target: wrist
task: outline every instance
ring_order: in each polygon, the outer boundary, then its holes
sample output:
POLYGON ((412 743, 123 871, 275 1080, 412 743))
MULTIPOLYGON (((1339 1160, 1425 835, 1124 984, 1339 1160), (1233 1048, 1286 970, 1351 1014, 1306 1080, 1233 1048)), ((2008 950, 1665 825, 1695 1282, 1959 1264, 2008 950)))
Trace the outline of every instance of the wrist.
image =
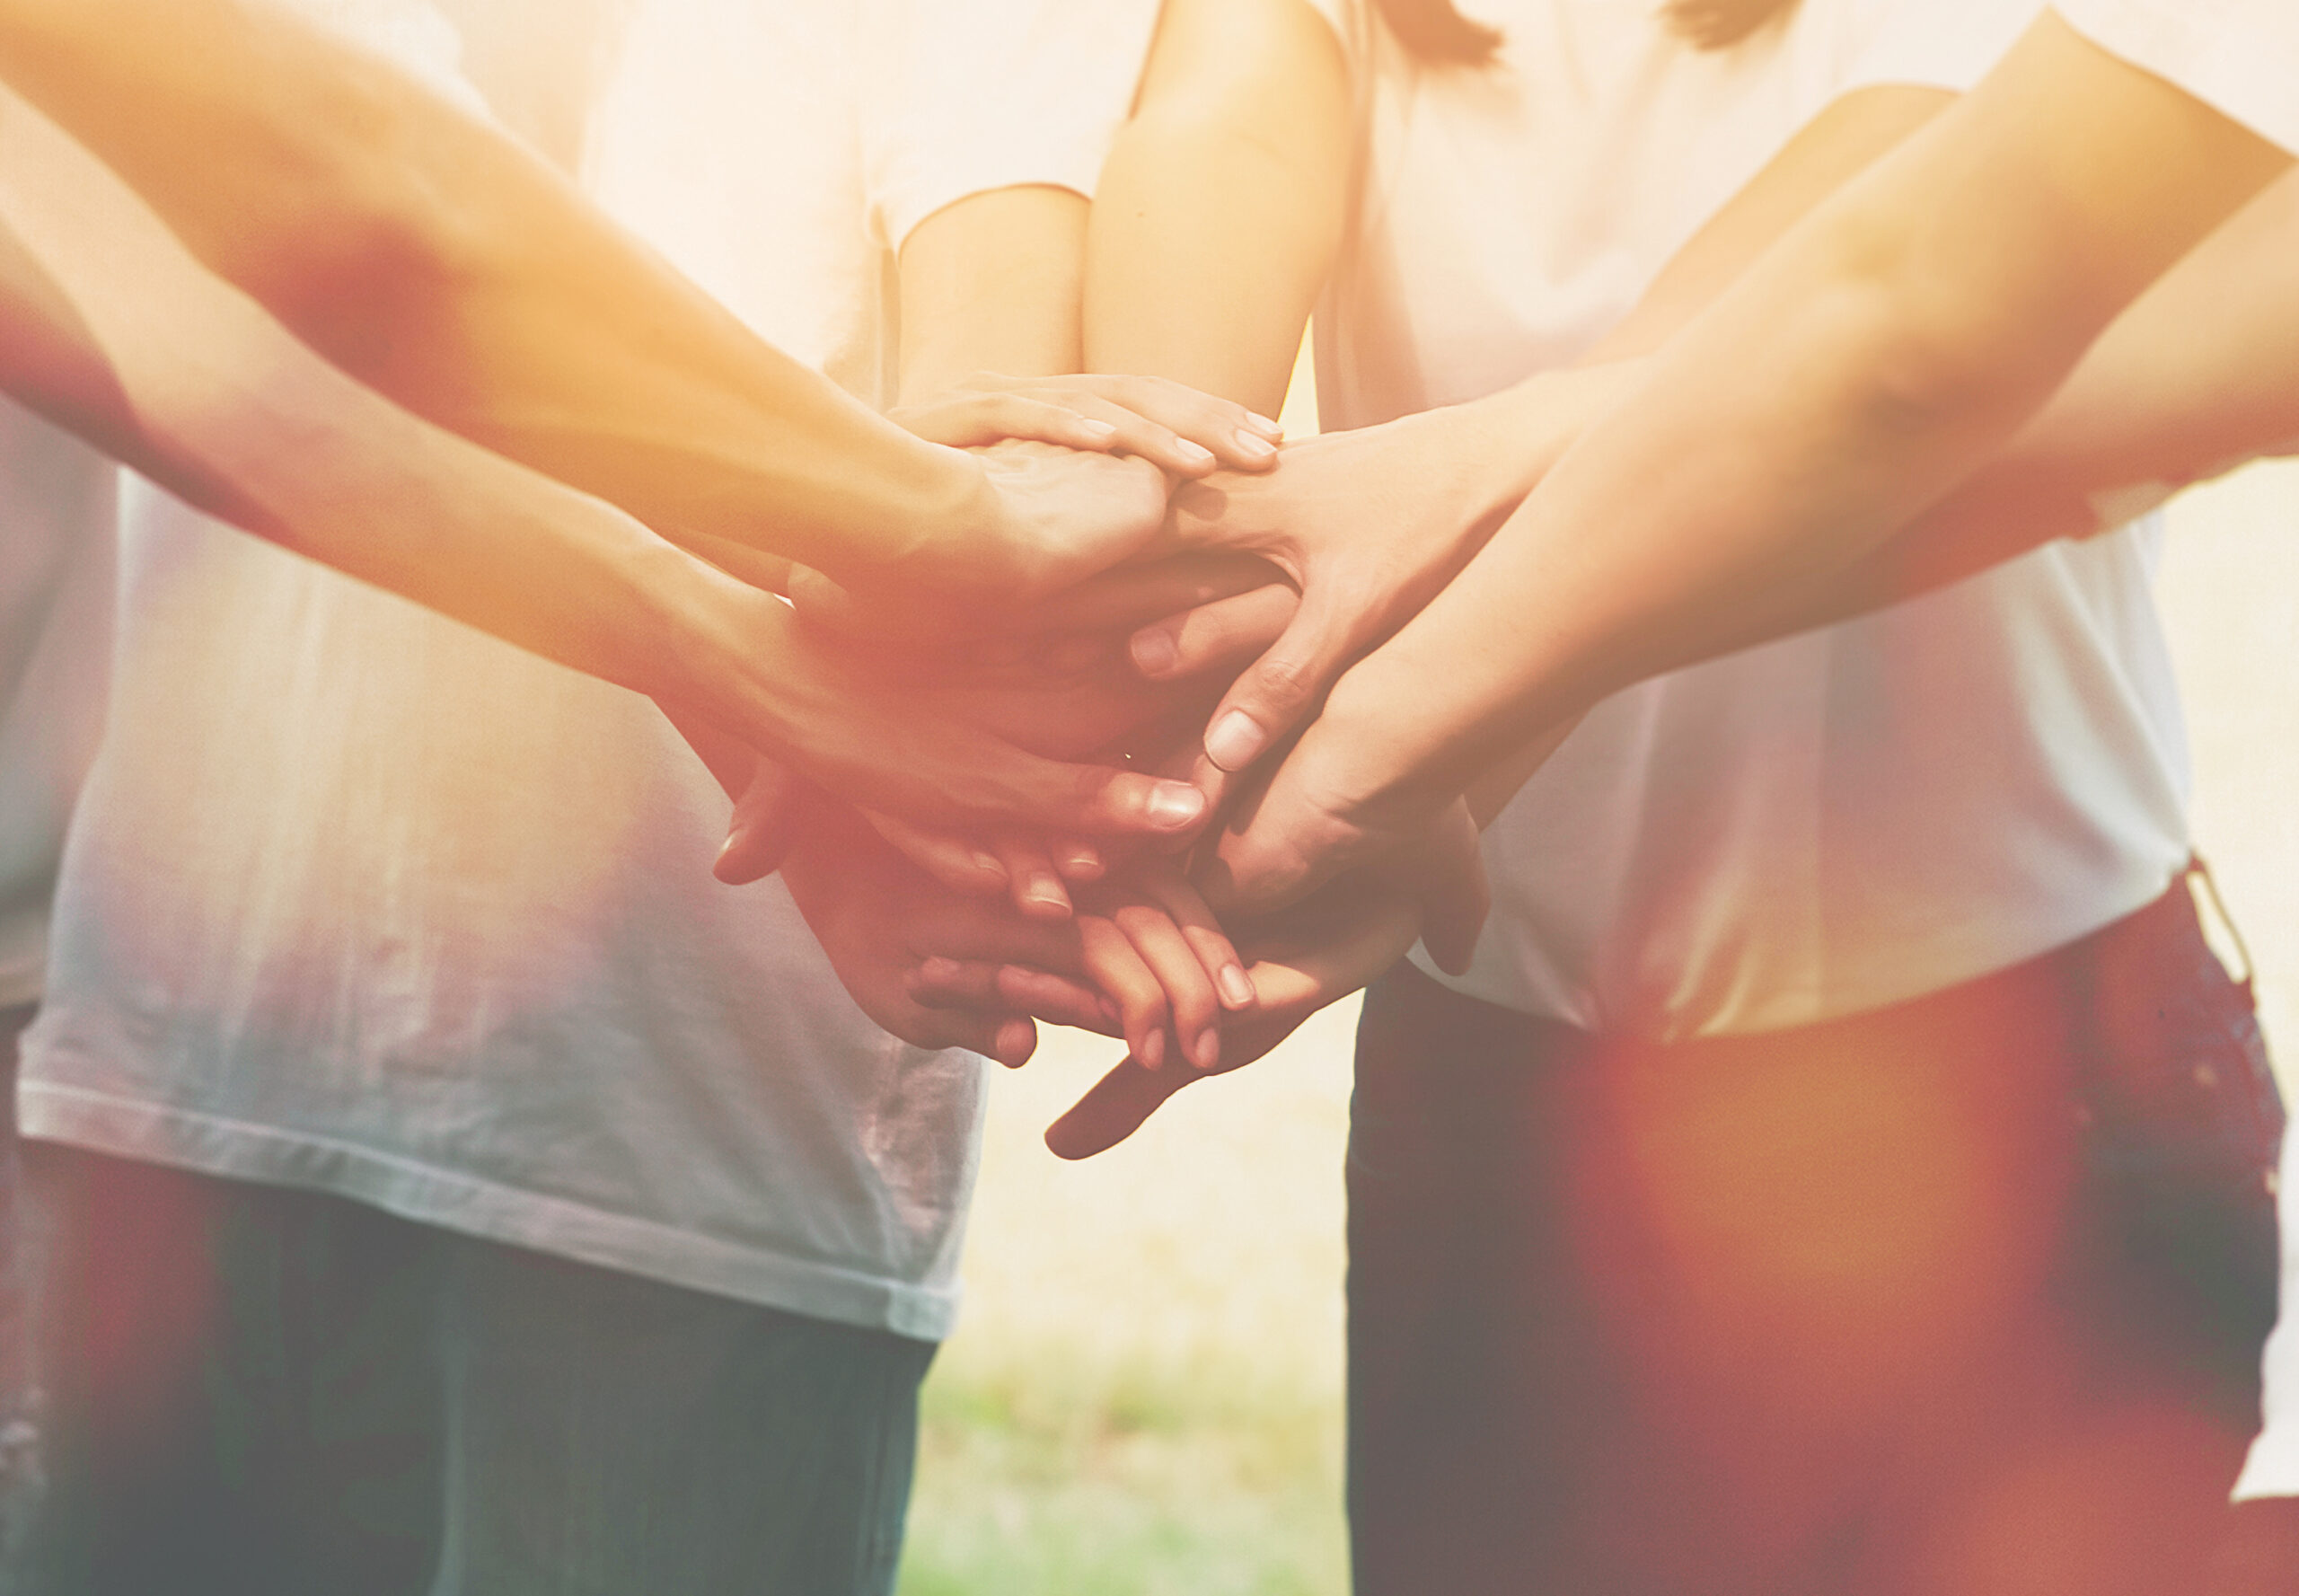
POLYGON ((917 456, 887 488, 893 500, 876 540, 857 548, 849 564, 879 576, 931 566, 930 551, 950 547, 993 550, 1000 547, 1005 506, 981 459, 967 451, 917 441, 917 456))
POLYGON ((1468 414, 1463 431, 1482 446, 1492 507, 1505 515, 1534 489, 1585 430, 1623 397, 1643 374, 1646 362, 1625 360, 1601 366, 1545 370, 1497 392, 1458 408, 1468 414))
POLYGON ((735 578, 674 548, 649 574, 642 607, 650 617, 647 629, 661 640, 651 655, 650 680, 641 689, 661 701, 678 703, 771 759, 796 765, 802 714, 793 701, 803 696, 809 674, 798 668, 795 619, 786 604, 772 595, 735 578))

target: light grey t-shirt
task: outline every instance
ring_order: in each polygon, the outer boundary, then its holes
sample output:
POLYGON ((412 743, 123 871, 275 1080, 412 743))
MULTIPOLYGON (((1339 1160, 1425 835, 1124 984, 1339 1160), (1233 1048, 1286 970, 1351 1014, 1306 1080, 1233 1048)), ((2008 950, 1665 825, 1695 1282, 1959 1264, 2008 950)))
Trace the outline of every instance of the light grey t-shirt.
POLYGON ((0 1010, 38 1000, 47 957, 49 908, 71 808, 101 735, 110 635, 114 487, 119 472, 110 461, 12 402, 0 399, 0 1010))

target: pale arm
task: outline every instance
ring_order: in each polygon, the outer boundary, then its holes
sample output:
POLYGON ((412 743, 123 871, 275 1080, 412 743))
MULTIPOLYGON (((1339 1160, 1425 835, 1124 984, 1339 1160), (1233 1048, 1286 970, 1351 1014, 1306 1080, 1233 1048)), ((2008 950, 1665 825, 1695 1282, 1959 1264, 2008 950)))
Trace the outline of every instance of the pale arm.
POLYGON ((133 194, 39 113, 0 91, 0 310, 10 335, 0 376, 23 401, 131 462, 195 503, 262 535, 570 665, 653 695, 688 722, 709 722, 842 792, 920 814, 1025 816, 1083 831, 1176 829, 1197 811, 1159 821, 1156 799, 1193 800, 1187 787, 1034 756, 967 724, 932 694, 894 694, 852 673, 805 638, 786 606, 674 548, 621 513, 402 411, 310 353, 252 303, 199 266, 133 194))
POLYGON ((1153 529, 1120 518, 1057 533, 1079 498, 1068 478, 1049 485, 1027 469, 995 475, 976 461, 909 436, 765 342, 591 206, 542 160, 406 75, 264 0, 7 0, 0 5, 0 74, 141 190, 201 260, 252 295, 314 349, 421 415, 623 506, 674 538, 699 533, 789 556, 833 573, 870 574, 891 563, 920 579, 992 590, 1059 585, 1097 559, 1115 558, 1153 529))
POLYGON ((1352 855, 1364 817, 1407 815, 1461 786, 1503 751, 1638 677, 1700 657, 1746 633, 1747 618, 1838 575, 1998 448, 2049 395, 2118 310, 2287 165, 2287 158, 2215 112, 2090 46, 2048 14, 1991 78, 1817 213, 1669 346, 1634 398, 1589 432, 1474 564, 1386 648, 1345 677, 1273 788, 1268 832, 1237 861, 1256 882, 1296 887, 1352 855))

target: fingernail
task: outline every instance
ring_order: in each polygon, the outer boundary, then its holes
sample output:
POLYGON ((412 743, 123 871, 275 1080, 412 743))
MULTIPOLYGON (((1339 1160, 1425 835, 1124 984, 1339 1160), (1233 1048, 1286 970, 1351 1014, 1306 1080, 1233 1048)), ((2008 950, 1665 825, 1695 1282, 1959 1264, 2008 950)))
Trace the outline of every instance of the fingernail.
POLYGON ((1231 964, 1223 966, 1217 975, 1217 984, 1224 1003, 1234 1009, 1243 1009, 1253 1005, 1256 999, 1256 992, 1249 977, 1241 966, 1231 964))
POLYGON ((1105 873, 1105 864, 1098 853, 1081 846, 1065 854, 1061 863, 1064 869, 1072 879, 1097 879, 1105 873))
POLYGON ((1009 1068, 1018 1068, 1026 1062, 1034 1049, 1035 1039, 1035 1027, 1028 1020, 1012 1019, 1000 1025, 994 1039, 995 1057, 1009 1068))
POLYGON ((942 983, 953 980, 958 973, 959 967, 956 961, 940 956, 932 956, 923 960, 918 967, 920 979, 929 983, 942 983))
POLYGON ((1141 1047, 1135 1050, 1135 1058, 1145 1069, 1155 1071, 1160 1068, 1164 1061, 1165 1031, 1160 1027, 1150 1032, 1141 1047))
POLYGON ((1209 1027, 1198 1035, 1191 1048, 1192 1060, 1200 1071, 1211 1070, 1220 1061, 1220 1033, 1217 1027, 1209 1027))
POLYGON ((1171 672, 1179 662, 1177 640, 1170 630, 1161 627, 1153 627, 1135 633, 1129 642, 1129 653, 1137 669, 1145 675, 1155 678, 1171 672))
POLYGON ((1211 451, 1187 438, 1177 437, 1176 441, 1176 450, 1182 459, 1192 464, 1202 464, 1211 462, 1216 457, 1211 451))
POLYGON ((1282 438, 1283 429, 1280 422, 1270 419, 1256 412, 1246 411, 1246 419, 1248 423, 1274 438, 1282 438))
POLYGON ((1112 424, 1091 418, 1079 418, 1078 423, 1079 429, 1091 437, 1105 440, 1117 436, 1118 428, 1112 424))
POLYGON ((1273 443, 1254 433, 1241 430, 1233 434, 1233 442, 1240 453, 1253 460, 1264 460, 1273 457, 1278 452, 1273 443))
POLYGON ((972 856, 973 861, 977 868, 1002 881, 1006 877, 1006 871, 1002 863, 993 855, 985 851, 976 851, 972 856))
POLYGON ((1146 805, 1150 819, 1162 828, 1176 829, 1196 821, 1204 812, 1206 798, 1196 787, 1186 783, 1161 782, 1153 789, 1146 805))
POLYGON ((1210 760, 1225 771, 1234 772, 1249 766, 1266 746, 1266 736, 1260 726, 1242 710, 1232 710, 1220 718, 1207 734, 1204 747, 1210 760))
POLYGON ((1066 913, 1070 906, 1068 896, 1058 882, 1050 877, 1035 876, 1026 886, 1025 894, 1026 901, 1042 906, 1059 910, 1066 913))

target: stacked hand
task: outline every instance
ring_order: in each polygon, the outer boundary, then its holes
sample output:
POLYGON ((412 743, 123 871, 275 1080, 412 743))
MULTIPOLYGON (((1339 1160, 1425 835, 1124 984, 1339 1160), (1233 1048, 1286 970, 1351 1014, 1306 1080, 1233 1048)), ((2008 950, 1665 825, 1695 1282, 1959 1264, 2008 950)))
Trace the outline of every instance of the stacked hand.
MULTIPOLYGON (((989 383, 909 423, 936 441, 975 448, 1035 495, 1024 528, 975 562, 1005 586, 953 579, 965 560, 956 542, 922 547, 876 574, 791 572, 788 587, 807 644, 857 685, 856 701, 899 704, 912 726, 901 772, 860 779, 867 754, 815 759, 803 772, 860 805, 834 827, 845 856, 868 859, 853 894, 911 904, 903 923, 869 929, 865 904, 833 913, 813 855, 792 853, 793 887, 858 1001, 897 1033, 931 1045, 956 1035, 1008 1063, 1026 1055, 1037 1018, 1124 1037, 1129 1054, 1048 1135, 1057 1152, 1083 1157, 1121 1140, 1185 1083, 1259 1058, 1312 1012, 1371 980, 1420 938, 1443 968, 1465 968, 1485 904, 1475 831, 1457 780, 1401 781, 1379 758, 1387 706, 1350 693, 1347 674, 1450 582, 1612 390, 1602 378, 1551 380, 1487 401, 1272 451, 1259 419, 1168 385, 1083 378, 1030 384, 989 383), (1140 503, 1079 507, 1097 470, 1151 471, 1172 501, 1145 533, 1140 503), (1067 805, 1016 786, 1014 770, 1035 761, 1071 782, 1067 805), (1003 770, 954 768, 953 738, 1009 751, 1003 770), (1090 462, 1080 447, 1125 452, 1090 462)), ((762 874, 803 830, 789 824, 788 776, 767 768, 742 803, 720 874, 732 880, 762 874)), ((885 759, 884 723, 862 715, 849 739, 885 759)))

